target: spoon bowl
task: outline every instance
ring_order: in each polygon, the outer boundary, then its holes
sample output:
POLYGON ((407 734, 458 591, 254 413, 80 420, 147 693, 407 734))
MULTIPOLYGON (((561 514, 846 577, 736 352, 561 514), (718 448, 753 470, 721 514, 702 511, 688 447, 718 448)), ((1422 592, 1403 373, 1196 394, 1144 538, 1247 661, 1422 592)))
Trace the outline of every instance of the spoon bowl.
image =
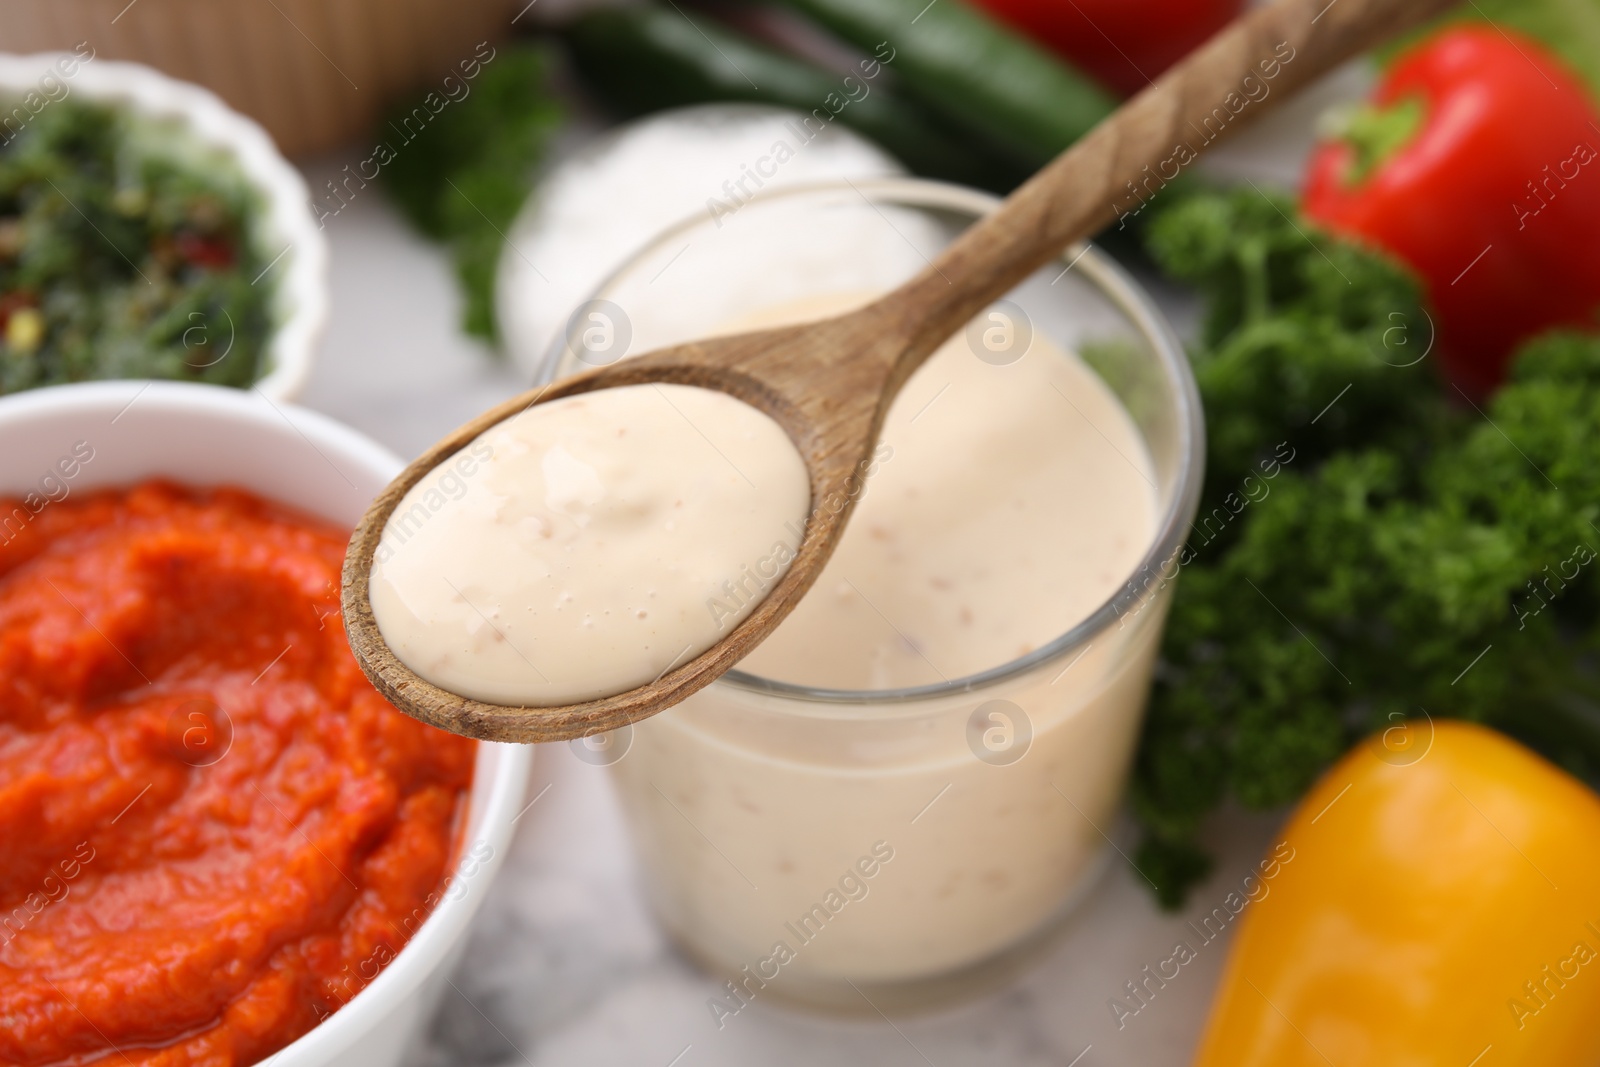
POLYGON ((353 535, 343 571, 343 610, 352 651, 376 687, 395 706, 432 725, 480 739, 527 742, 570 739, 618 728, 678 702, 731 668, 793 609, 828 559, 863 484, 857 471, 873 449, 888 401, 884 385, 893 367, 891 342, 844 361, 849 338, 872 328, 871 307, 827 321, 685 343, 573 376, 523 394, 463 424, 417 459, 376 498, 353 535), (673 383, 725 392, 771 416, 796 444, 809 474, 812 504, 803 539, 790 566, 768 594, 726 638, 687 663, 670 669, 650 684, 612 696, 559 707, 519 707, 486 703, 451 693, 418 676, 396 656, 379 631, 370 602, 369 581, 374 555, 393 511, 417 482, 494 426, 540 403, 607 388, 648 383, 673 383), (820 372, 850 379, 848 390, 797 394, 790 386, 795 374, 820 372), (839 507, 820 506, 837 499, 839 507))
POLYGON ((861 489, 860 471, 873 450, 889 405, 912 372, 967 321, 1063 249, 1141 205, 1164 184, 1151 171, 1176 158, 1191 159, 1216 139, 1201 132, 1217 108, 1227 108, 1229 133, 1343 60, 1451 5, 1451 0, 1283 0, 1243 16, 1052 162, 903 286, 860 309, 815 322, 683 343, 549 384, 484 413, 433 446, 377 497, 353 534, 343 573, 343 612, 352 650, 371 681, 397 708, 435 726, 486 740, 532 742, 572 739, 622 727, 671 707, 728 671, 778 626, 814 582, 838 542, 861 489), (811 511, 793 562, 763 600, 723 639, 647 684, 614 695, 551 708, 489 704, 446 691, 417 675, 394 654, 379 631, 369 599, 369 576, 379 541, 396 506, 416 483, 488 429, 539 403, 606 388, 652 382, 672 383, 723 391, 771 416, 796 444, 810 479, 811 511), (1278 91, 1237 112, 1229 105, 1272 63, 1278 91))

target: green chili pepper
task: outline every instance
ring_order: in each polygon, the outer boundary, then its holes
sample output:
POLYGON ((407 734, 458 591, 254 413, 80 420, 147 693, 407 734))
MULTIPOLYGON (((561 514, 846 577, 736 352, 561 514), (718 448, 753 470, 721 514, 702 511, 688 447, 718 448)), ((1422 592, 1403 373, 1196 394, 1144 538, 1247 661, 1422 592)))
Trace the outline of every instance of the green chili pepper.
POLYGON ((875 58, 863 58, 854 73, 839 74, 773 50, 713 20, 665 8, 645 6, 594 11, 567 25, 564 35, 584 81, 610 106, 629 115, 711 101, 743 101, 790 108, 803 113, 806 130, 815 132, 836 121, 871 138, 919 174, 999 190, 1011 189, 1028 172, 988 146, 974 147, 964 135, 890 90, 883 75, 886 64, 875 58))
POLYGON ((972 133, 1001 147, 1030 172, 1045 164, 1115 110, 1116 100, 1099 85, 1058 58, 960 0, 780 0, 849 43, 890 63, 899 76, 897 87, 972 133))

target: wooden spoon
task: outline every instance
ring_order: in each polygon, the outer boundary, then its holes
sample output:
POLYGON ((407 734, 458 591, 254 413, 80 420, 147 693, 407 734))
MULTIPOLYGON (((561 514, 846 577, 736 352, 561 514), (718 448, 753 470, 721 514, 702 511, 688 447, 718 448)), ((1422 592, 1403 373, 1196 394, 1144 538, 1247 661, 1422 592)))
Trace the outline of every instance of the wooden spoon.
POLYGON ((619 727, 669 708, 730 669, 778 625, 812 584, 838 542, 861 486, 851 479, 859 463, 872 452, 889 404, 915 368, 971 318, 1069 245, 1092 234, 1150 196, 1216 138, 1257 117, 1300 86, 1402 29, 1452 5, 1450 0, 1281 0, 1236 21, 1020 187, 995 212, 971 227, 917 277, 863 309, 827 320, 677 345, 568 378, 511 400, 462 426, 409 466, 372 504, 352 537, 343 572, 343 613, 351 647, 374 686, 397 708, 435 726, 480 739, 526 742, 572 739, 619 727), (717 644, 647 685, 612 696, 558 707, 512 707, 473 701, 441 689, 413 673, 387 646, 374 620, 367 588, 373 557, 391 512, 415 483, 492 426, 538 403, 597 389, 655 381, 723 390, 772 416, 795 441, 810 473, 813 510, 795 559, 781 580, 743 622, 717 644))

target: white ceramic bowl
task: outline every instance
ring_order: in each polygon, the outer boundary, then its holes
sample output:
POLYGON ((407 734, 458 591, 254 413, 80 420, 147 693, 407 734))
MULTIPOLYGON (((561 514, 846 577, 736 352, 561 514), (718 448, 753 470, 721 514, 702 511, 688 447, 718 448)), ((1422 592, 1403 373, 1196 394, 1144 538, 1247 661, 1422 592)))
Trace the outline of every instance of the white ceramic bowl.
POLYGON ((303 388, 328 318, 328 253, 325 238, 310 210, 308 190, 299 172, 282 157, 269 135, 255 121, 235 111, 208 89, 169 77, 143 64, 95 59, 85 61, 72 53, 0 54, 0 141, 22 128, 13 115, 18 100, 33 92, 39 100, 79 98, 122 105, 147 115, 180 119, 200 141, 222 148, 236 159, 243 176, 262 194, 263 209, 252 237, 270 261, 282 248, 283 256, 266 271, 262 282, 274 284, 274 331, 263 354, 264 372, 254 387, 276 399, 291 399, 303 388))
MULTIPOLYGON (((94 448, 93 458, 67 484, 70 496, 92 488, 126 485, 157 474, 191 485, 234 485, 332 522, 353 526, 373 496, 403 468, 399 458, 356 432, 321 415, 250 392, 215 386, 166 382, 112 381, 48 387, 0 398, 0 494, 38 493, 40 478, 50 474, 60 484, 56 463, 82 441, 94 448)), ((394 1067, 433 1009, 465 945, 467 929, 507 849, 532 762, 532 747, 479 743, 463 855, 490 853, 470 874, 463 873, 392 963, 338 1012, 263 1063, 283 1067, 394 1067)))

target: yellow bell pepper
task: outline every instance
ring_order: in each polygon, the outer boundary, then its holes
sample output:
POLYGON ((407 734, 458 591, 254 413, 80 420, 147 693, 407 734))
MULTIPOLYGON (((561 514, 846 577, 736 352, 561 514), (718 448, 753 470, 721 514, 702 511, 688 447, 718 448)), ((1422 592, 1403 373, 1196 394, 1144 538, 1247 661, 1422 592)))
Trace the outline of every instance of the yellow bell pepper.
POLYGON ((1600 798, 1571 776, 1498 733, 1463 722, 1413 722, 1374 737, 1343 758, 1307 795, 1284 830, 1294 861, 1282 865, 1269 894, 1248 908, 1225 968, 1195 1067, 1575 1067, 1600 1063, 1600 798))

